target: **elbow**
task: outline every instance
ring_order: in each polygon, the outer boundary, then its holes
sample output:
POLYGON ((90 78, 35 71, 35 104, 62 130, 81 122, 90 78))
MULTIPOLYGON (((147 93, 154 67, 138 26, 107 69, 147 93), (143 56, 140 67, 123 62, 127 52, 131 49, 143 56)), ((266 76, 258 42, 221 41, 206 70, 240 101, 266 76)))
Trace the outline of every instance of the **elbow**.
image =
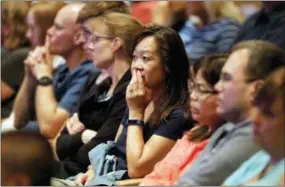
POLYGON ((43 124, 39 124, 40 130, 40 132, 45 138, 50 139, 54 139, 57 135, 58 133, 54 127, 53 129, 53 125, 48 123, 49 124, 41 125, 43 124))
MULTIPOLYGON (((20 120, 16 118, 12 117, 13 118, 15 119, 12 119, 14 123, 13 122, 14 128, 17 128, 15 129, 19 130, 23 128, 27 125, 28 121, 26 119, 26 121, 24 120, 20 120)), ((8 117, 11 118, 11 117, 12 116, 8 117)))
POLYGON ((131 167, 129 168, 128 169, 128 174, 131 179, 142 178, 149 173, 145 172, 143 168, 135 167, 131 167))
POLYGON ((18 130, 22 129, 25 125, 24 124, 19 122, 15 120, 14 123, 14 127, 18 130))
POLYGON ((44 128, 40 129, 40 131, 42 135, 43 136, 48 139, 54 139, 57 135, 57 133, 51 128, 44 128))
POLYGON ((39 126, 41 134, 45 137, 49 139, 53 139, 56 138, 59 133, 60 130, 62 126, 62 123, 61 123, 57 121, 46 121, 42 120, 40 121, 39 122, 39 126))

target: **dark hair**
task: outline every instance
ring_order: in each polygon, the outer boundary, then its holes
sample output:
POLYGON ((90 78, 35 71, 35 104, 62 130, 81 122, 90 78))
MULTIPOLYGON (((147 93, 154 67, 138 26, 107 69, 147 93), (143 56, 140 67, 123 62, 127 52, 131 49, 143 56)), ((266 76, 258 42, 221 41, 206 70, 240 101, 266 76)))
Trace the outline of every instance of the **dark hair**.
POLYGON ((8 35, 4 38, 2 38, 5 49, 12 50, 16 49, 23 46, 27 44, 28 40, 25 36, 27 28, 26 19, 27 14, 31 3, 27 1, 18 2, 12 1, 4 1, 2 2, 1 3, 1 14, 2 18, 1 19, 1 23, 5 25, 8 25, 9 29, 9 31, 8 35))
POLYGON ((188 84, 189 72, 189 64, 186 52, 182 41, 180 37, 175 30, 167 27, 154 25, 149 25, 141 32, 135 38, 132 52, 138 43, 148 36, 153 36, 155 39, 159 47, 159 51, 161 58, 163 64, 166 70, 166 76, 164 84, 164 89, 160 100, 160 104, 158 108, 155 108, 153 112, 149 121, 150 125, 158 124, 160 120, 165 119, 170 113, 173 109, 180 108, 185 108, 185 116, 187 117, 188 104, 189 98, 188 84))
POLYGON ((214 87, 215 85, 219 80, 221 71, 228 57, 228 54, 224 54, 220 53, 221 54, 214 54, 205 56, 201 58, 201 62, 202 74, 203 77, 211 87, 214 87))
MULTIPOLYGON (((192 67, 194 75, 195 76, 196 75, 201 66, 201 61, 198 59, 197 61, 196 59, 194 63, 190 63, 190 70, 192 67)), ((190 73, 191 75, 191 70, 190 73)))
POLYGON ((28 175, 30 178, 31 186, 50 186, 50 180, 53 175, 54 167, 55 162, 52 150, 50 145, 46 139, 38 133, 26 132, 19 132, 10 132, 2 134, 2 152, 1 157, 2 169, 4 168, 8 175, 19 172, 28 175))
POLYGON ((268 108, 271 106, 278 96, 281 96, 283 101, 283 107, 285 112, 285 64, 283 67, 279 68, 270 74, 266 79, 264 83, 255 97, 253 104, 258 107, 268 108))
POLYGON ((247 41, 241 42, 237 44, 232 48, 232 52, 243 49, 247 49, 249 53, 249 57, 247 67, 245 71, 247 78, 248 82, 250 82, 259 79, 265 79, 271 71, 272 71, 285 64, 285 54, 283 50, 276 45, 272 43, 264 41, 254 40, 250 40, 252 41, 247 41))
POLYGON ((116 12, 121 13, 130 14, 129 8, 127 4, 122 1, 91 1, 86 3, 85 5, 79 13, 77 20, 77 23, 82 23, 90 18, 96 17, 108 12, 116 12))
MULTIPOLYGON (((219 53, 215 54, 207 55, 201 58, 196 62, 199 65, 196 65, 196 70, 194 64, 194 70, 196 75, 199 70, 203 71, 202 72, 202 76, 208 84, 212 87, 216 86, 215 85, 219 80, 220 75, 222 68, 224 65, 228 57, 228 54, 224 53, 219 53)), ((189 141, 197 141, 199 142, 204 140, 208 138, 212 135, 213 131, 211 130, 209 126, 201 124, 200 126, 194 129, 189 131, 188 134, 189 141)))

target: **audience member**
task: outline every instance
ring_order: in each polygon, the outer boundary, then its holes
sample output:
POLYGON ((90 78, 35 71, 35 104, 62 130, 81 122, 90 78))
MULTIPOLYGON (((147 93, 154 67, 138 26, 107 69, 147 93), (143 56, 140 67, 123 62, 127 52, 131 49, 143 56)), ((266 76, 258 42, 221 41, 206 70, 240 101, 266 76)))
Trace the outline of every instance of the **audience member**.
POLYGON ((138 1, 140 2, 133 1, 131 4, 131 15, 135 17, 137 19, 143 24, 151 24, 152 22, 152 10, 155 9, 158 3, 157 1, 138 1))
MULTIPOLYGON (((58 156, 61 161, 59 171, 56 177, 64 179, 68 177, 73 176, 80 172, 85 172, 90 163, 88 153, 90 150, 101 143, 105 143, 109 140, 114 140, 122 118, 126 109, 126 89, 131 79, 131 75, 130 66, 132 58, 131 53, 131 48, 134 41, 135 34, 142 30, 143 26, 135 19, 128 15, 120 13, 109 13, 102 16, 89 18, 82 22, 83 33, 86 42, 85 47, 86 51, 93 60, 94 65, 102 70, 102 74, 96 73, 91 75, 84 89, 80 99, 78 114, 70 118, 65 129, 58 138, 56 144, 56 151, 58 156)), ((92 10, 96 11, 95 6, 92 10)), ((104 2, 106 5, 108 2, 104 2)))
POLYGON ((169 26, 178 32, 183 28, 188 18, 186 11, 186 6, 187 2, 185 1, 159 1, 155 7, 152 11, 152 23, 164 26, 169 26))
POLYGON ((189 59, 198 59, 203 56, 209 54, 220 52, 228 52, 233 43, 237 36, 240 26, 240 22, 242 22, 242 17, 240 11, 236 5, 231 1, 216 2, 208 1, 204 2, 200 1, 189 1, 187 7, 187 11, 189 16, 191 16, 179 33, 183 41, 189 59), (199 21, 193 21, 193 14, 199 18, 199 21), (195 24, 195 22, 200 24, 195 24))
POLYGON ((140 186, 173 186, 179 177, 184 171, 196 158, 208 143, 208 139, 215 131, 218 127, 224 123, 224 121, 216 112, 217 102, 216 91, 214 90, 214 86, 219 80, 221 69, 226 61, 227 55, 221 54, 215 54, 206 56, 198 61, 193 65, 194 79, 190 81, 191 101, 190 99, 191 113, 192 117, 197 123, 194 128, 185 134, 182 139, 180 139, 162 161, 157 164, 152 172, 143 179, 140 186))
POLYGON ((12 2, 6 1, 1 3, 1 42, 1 119, 8 117, 11 112, 14 99, 20 86, 23 76, 23 61, 27 56, 30 50, 29 43, 25 36, 27 28, 26 19, 30 4, 29 2, 12 2), (10 74, 12 70, 14 73, 10 74))
POLYGON ((10 132, 2 134, 1 140, 1 185, 6 186, 50 186, 50 179, 53 173, 54 159, 51 148, 47 140, 40 135, 35 133, 27 132, 10 132))
POLYGON ((89 152, 90 161, 92 165, 91 169, 77 179, 77 183, 86 183, 86 185, 112 185, 117 180, 128 178, 136 178, 143 177, 152 171, 155 164, 161 160, 171 149, 174 145, 177 139, 182 137, 183 132, 192 127, 192 121, 187 120, 187 111, 189 99, 189 95, 187 81, 189 77, 189 65, 184 47, 180 37, 174 30, 166 27, 158 26, 149 26, 136 37, 133 53, 132 70, 132 79, 127 89, 126 95, 128 107, 117 134, 116 143, 100 144, 89 152), (109 169, 104 171, 103 167, 109 169), (104 164, 99 166, 99 162, 104 164), (95 174, 94 178, 91 176, 95 174))
MULTIPOLYGON (((14 51, 14 52, 9 54, 4 60, 4 64, 1 69, 2 73, 2 84, 4 89, 2 89, 5 100, 3 101, 1 98, 1 118, 5 118, 9 116, 12 110, 14 101, 24 77, 24 61, 27 57, 28 53, 31 49, 30 47, 26 47, 14 51), (11 91, 10 94, 6 94, 5 87, 6 84, 11 91), (15 72, 11 75, 11 71, 15 72)), ((55 17, 58 10, 66 4, 60 1, 54 2, 40 1, 42 2, 34 3, 32 4, 27 14, 27 24, 26 37, 29 41, 31 43, 31 47, 34 47, 44 45, 47 29, 52 26, 55 17), (44 19, 46 21, 40 21, 44 19)))
POLYGON ((246 21, 242 27, 235 43, 246 40, 263 40, 268 41, 274 43, 280 47, 285 51, 285 39, 284 35, 285 31, 285 2, 279 1, 262 1, 264 7, 258 12, 253 15, 246 21))
POLYGON ((27 31, 26 17, 30 6, 30 2, 22 2, 4 1, 6 2, 2 2, 1 11, 1 46, 1 59, 6 56, 10 52, 24 46, 28 46, 28 41, 25 37, 26 29, 27 31))
POLYGON ((76 20, 79 12, 85 4, 83 3, 69 3, 58 12, 54 21, 54 25, 48 30, 46 40, 46 46, 37 48, 33 51, 25 61, 25 76, 20 90, 16 98, 13 110, 15 114, 14 126, 19 129, 26 126, 26 130, 39 130, 46 138, 54 138, 59 132, 70 115, 77 111, 77 104, 82 89, 86 82, 90 72, 95 69, 92 64, 87 58, 83 50, 83 43, 81 37, 81 31, 80 24, 76 24, 76 20), (55 54, 60 55, 66 59, 66 65, 60 66, 55 73, 53 73, 52 62, 50 58, 50 54, 55 54))
POLYGON ((240 43, 233 47, 232 52, 222 70, 221 76, 219 81, 215 87, 218 92, 218 104, 217 111, 225 119, 230 122, 220 127, 211 137, 208 144, 204 150, 188 169, 185 173, 178 181, 177 185, 219 185, 247 159, 260 149, 253 141, 252 129, 253 127, 250 118, 250 113, 252 106, 252 101, 263 81, 269 73, 284 64, 285 55, 282 50, 273 44, 260 41, 249 41, 240 43))
POLYGON ((285 68, 283 67, 277 70, 268 77, 254 100, 254 104, 256 108, 256 111, 253 118, 254 130, 254 140, 264 149, 252 156, 248 161, 244 162, 240 168, 236 171, 226 180, 224 185, 229 186, 239 186, 243 185, 262 186, 285 186, 284 172, 285 164, 285 124, 285 119, 284 115, 285 111, 285 68))
POLYGON ((65 3, 61 1, 41 1, 32 4, 27 16, 27 20, 28 28, 26 35, 33 47, 39 46, 43 46, 45 44, 45 40, 48 29, 53 25, 57 12, 64 6, 65 6, 65 3))

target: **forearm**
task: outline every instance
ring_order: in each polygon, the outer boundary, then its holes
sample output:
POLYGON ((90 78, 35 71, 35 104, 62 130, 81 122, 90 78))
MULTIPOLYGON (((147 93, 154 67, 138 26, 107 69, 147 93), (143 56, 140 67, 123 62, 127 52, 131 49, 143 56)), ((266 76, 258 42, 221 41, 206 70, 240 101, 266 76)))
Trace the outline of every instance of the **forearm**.
POLYGON ((15 90, 12 88, 7 84, 3 81, 1 79, 1 101, 4 101, 9 99, 15 94, 15 90))
POLYGON ((54 90, 52 85, 48 85, 50 86, 38 86, 36 90, 36 100, 35 98, 36 106, 36 112, 40 130, 43 135, 49 138, 54 138, 58 133, 62 127, 65 121, 68 117, 68 115, 62 116, 60 116, 59 112, 59 108, 58 108, 56 99, 54 94, 54 90))
POLYGON ((27 76, 25 76, 19 92, 16 97, 14 104, 13 109, 15 116, 14 124, 15 128, 21 128, 25 126, 30 118, 31 112, 34 108, 34 100, 35 90, 37 86, 36 81, 31 78, 30 78, 27 76))
MULTIPOLYGON (((128 169, 130 174, 137 173, 136 171, 140 169, 141 164, 141 160, 143 153, 145 142, 144 143, 143 132, 143 127, 135 125, 129 125, 128 127, 127 140, 127 148, 126 146, 127 157, 128 169)), ((143 115, 138 113, 134 113, 130 111, 129 115, 129 119, 134 119, 143 120, 143 115)), ((135 176, 129 176, 132 178, 138 178, 135 176)))

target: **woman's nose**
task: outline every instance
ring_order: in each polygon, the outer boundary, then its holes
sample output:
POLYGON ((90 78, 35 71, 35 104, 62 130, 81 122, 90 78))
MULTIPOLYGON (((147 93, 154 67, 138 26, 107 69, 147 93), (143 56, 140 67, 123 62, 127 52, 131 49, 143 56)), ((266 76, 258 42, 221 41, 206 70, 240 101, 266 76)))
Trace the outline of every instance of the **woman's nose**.
POLYGON ((133 69, 131 70, 138 70, 142 71, 143 70, 143 66, 142 65, 139 61, 140 60, 134 60, 136 61, 133 60, 131 68, 133 69))
POLYGON ((193 88, 191 91, 190 98, 191 100, 196 101, 198 100, 198 98, 195 90, 193 88))

